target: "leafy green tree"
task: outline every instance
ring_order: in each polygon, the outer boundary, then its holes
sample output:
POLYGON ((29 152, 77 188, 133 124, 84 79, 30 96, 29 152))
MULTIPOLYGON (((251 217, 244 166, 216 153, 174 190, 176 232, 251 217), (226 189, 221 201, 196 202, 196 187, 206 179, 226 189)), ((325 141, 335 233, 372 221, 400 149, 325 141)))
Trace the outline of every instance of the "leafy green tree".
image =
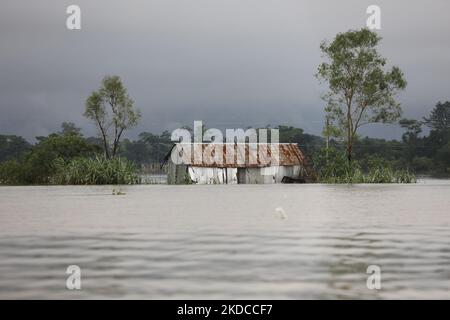
POLYGON ((117 76, 106 76, 102 81, 100 89, 94 92, 87 98, 86 103, 84 116, 94 121, 96 125, 103 143, 104 151, 106 158, 115 157, 118 152, 120 140, 124 131, 137 125, 141 115, 140 111, 134 108, 134 103, 128 94, 126 89, 123 85, 121 79, 117 76))
POLYGON ((313 153, 321 148, 323 144, 323 140, 321 137, 305 133, 303 129, 290 126, 278 125, 279 135, 279 141, 282 143, 294 143, 298 144, 302 151, 309 155, 313 153))
POLYGON ((405 145, 405 157, 408 164, 412 164, 414 158, 418 153, 419 148, 422 147, 422 140, 419 136, 422 131, 422 124, 420 121, 412 119, 406 119, 404 118, 399 121, 400 126, 406 130, 402 136, 402 140, 405 145))
POLYGON ((450 103, 448 101, 444 103, 438 102, 434 108, 431 112, 429 117, 424 119, 424 124, 431 129, 429 136, 425 139, 427 147, 431 150, 429 156, 434 157, 439 149, 446 145, 450 140, 450 103))
POLYGON ((57 133, 53 133, 46 137, 38 137, 38 141, 28 153, 20 160, 13 163, 9 163, 3 167, 4 171, 8 173, 8 179, 9 183, 31 184, 44 184, 49 183, 51 177, 55 171, 55 160, 60 159, 69 160, 80 157, 90 157, 102 150, 97 146, 91 144, 84 139, 80 132, 72 129, 77 128, 70 126, 71 130, 69 130, 67 125, 63 123, 61 132, 57 133))
POLYGON ((420 121, 412 119, 406 119, 404 118, 399 121, 400 126, 406 130, 406 132, 402 135, 402 139, 404 143, 413 145, 416 144, 419 138, 419 135, 422 131, 422 125, 420 121))
POLYGON ((81 129, 82 128, 77 127, 74 123, 70 122, 63 122, 61 125, 62 130, 58 133, 62 135, 75 135, 82 136, 81 129))
POLYGON ((161 135, 158 135, 147 132, 143 132, 139 135, 139 139, 135 141, 132 141, 125 139, 121 148, 120 155, 123 156, 137 164, 161 163, 172 147, 173 143, 171 140, 171 133, 165 130, 161 135))
POLYGON ((23 167, 26 174, 24 174, 26 182, 33 184, 44 184, 48 183, 51 176, 54 172, 54 161, 59 158, 60 159, 68 160, 80 157, 86 157, 93 156, 98 150, 96 147, 86 142, 84 138, 78 135, 70 134, 57 134, 53 133, 46 137, 36 144, 31 152, 24 159, 23 167))
POLYGON ((19 185, 24 183, 24 172, 22 163, 15 159, 13 160, 9 160, 0 162, 0 184, 13 185, 19 185))
POLYGON ((432 159, 424 156, 415 156, 412 161, 411 166, 414 171, 418 173, 432 174, 434 170, 434 164, 432 159))
POLYGON ((25 154, 31 150, 31 144, 27 142, 24 138, 14 135, 0 135, 0 162, 8 160, 18 160, 22 158, 25 154))
POLYGON ((436 154, 435 161, 437 168, 435 169, 439 170, 439 172, 447 174, 445 175, 450 175, 450 140, 449 142, 440 148, 439 149, 436 154))
POLYGON ((327 103, 327 113, 331 115, 330 119, 335 119, 335 125, 345 133, 346 149, 348 162, 352 160, 353 145, 360 127, 370 123, 392 123, 400 117, 401 113, 400 105, 395 99, 396 94, 407 86, 402 72, 397 66, 385 72, 386 59, 377 52, 377 46, 382 38, 375 33, 367 29, 362 29, 358 31, 350 31, 343 33, 339 33, 331 43, 323 42, 320 47, 327 61, 319 65, 317 76, 319 80, 327 82, 329 86, 329 92, 323 96, 327 103))
POLYGON ((450 101, 443 102, 445 103, 438 102, 432 111, 429 117, 424 117, 424 124, 428 126, 432 130, 446 133, 450 132, 450 101))

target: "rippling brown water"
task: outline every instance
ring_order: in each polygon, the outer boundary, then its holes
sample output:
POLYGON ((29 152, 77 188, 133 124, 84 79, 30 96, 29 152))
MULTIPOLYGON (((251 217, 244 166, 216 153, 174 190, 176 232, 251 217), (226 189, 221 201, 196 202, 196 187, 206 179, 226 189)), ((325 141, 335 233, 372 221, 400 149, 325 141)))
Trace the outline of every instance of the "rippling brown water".
POLYGON ((375 298, 450 298, 450 182, 429 180, 415 185, 359 185, 355 186, 307 185, 164 186, 158 185, 123 187, 126 195, 112 196, 112 186, 34 187, 0 187, 0 298, 253 298, 375 298), (66 290, 66 267, 74 264, 81 268, 82 289, 77 291, 66 290), (366 285, 368 265, 380 265, 382 276, 382 290, 369 290, 366 285))

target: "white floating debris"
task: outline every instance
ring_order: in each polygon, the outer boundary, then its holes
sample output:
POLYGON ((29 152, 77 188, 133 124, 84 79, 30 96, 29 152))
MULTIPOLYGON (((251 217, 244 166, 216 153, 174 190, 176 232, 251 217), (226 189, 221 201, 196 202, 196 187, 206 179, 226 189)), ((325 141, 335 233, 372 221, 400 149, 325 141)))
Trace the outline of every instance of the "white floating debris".
POLYGON ((275 210, 277 214, 277 217, 284 220, 285 219, 287 219, 287 215, 282 207, 277 207, 275 210))
POLYGON ((126 193, 119 190, 113 189, 112 194, 113 195, 125 195, 126 193))

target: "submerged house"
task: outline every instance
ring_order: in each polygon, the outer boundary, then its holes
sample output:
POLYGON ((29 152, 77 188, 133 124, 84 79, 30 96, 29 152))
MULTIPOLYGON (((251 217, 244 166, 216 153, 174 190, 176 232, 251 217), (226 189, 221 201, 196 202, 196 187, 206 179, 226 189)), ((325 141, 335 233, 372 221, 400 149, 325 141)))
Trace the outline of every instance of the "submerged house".
POLYGON ((309 168, 308 163, 304 155, 296 144, 286 143, 275 144, 241 143, 228 144, 224 143, 217 144, 211 143, 176 143, 164 159, 164 165, 167 165, 168 184, 261 184, 284 183, 298 183, 314 181, 315 177, 314 172, 309 168))

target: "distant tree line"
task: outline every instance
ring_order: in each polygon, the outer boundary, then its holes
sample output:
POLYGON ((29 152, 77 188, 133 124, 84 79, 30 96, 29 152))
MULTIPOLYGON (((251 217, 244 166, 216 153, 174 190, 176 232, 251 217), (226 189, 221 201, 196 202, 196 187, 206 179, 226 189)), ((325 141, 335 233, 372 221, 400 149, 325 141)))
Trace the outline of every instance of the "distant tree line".
MULTIPOLYGON (((362 138, 356 137, 353 148, 353 159, 359 162, 363 171, 367 171, 376 164, 401 169, 407 169, 418 174, 439 176, 444 177, 450 176, 450 102, 438 102, 429 116, 421 120, 402 119, 398 122, 404 131, 401 140, 389 140, 366 137, 362 138), (423 134, 424 127, 429 127, 429 135, 423 134)), ((20 136, 10 135, 0 135, 0 183, 7 184, 44 184, 51 183, 58 166, 61 167, 61 159, 69 163, 72 159, 87 158, 93 158, 103 155, 103 141, 97 137, 84 137, 80 129, 72 123, 63 123, 59 132, 53 133, 45 137, 38 137, 33 145, 20 136)), ((173 144, 171 140, 169 131, 165 131, 160 134, 146 132, 140 133, 137 139, 123 139, 118 148, 117 156, 128 160, 138 168, 142 165, 153 163, 161 163, 170 150, 173 144)), ((277 127, 280 133, 280 143, 296 143, 308 157, 313 165, 320 170, 320 155, 325 152, 326 138, 306 133, 300 128, 281 125, 277 127)), ((328 147, 340 150, 344 154, 347 147, 345 143, 336 139, 331 139, 328 147)), ((334 159, 334 166, 342 166, 343 164, 334 159)))

